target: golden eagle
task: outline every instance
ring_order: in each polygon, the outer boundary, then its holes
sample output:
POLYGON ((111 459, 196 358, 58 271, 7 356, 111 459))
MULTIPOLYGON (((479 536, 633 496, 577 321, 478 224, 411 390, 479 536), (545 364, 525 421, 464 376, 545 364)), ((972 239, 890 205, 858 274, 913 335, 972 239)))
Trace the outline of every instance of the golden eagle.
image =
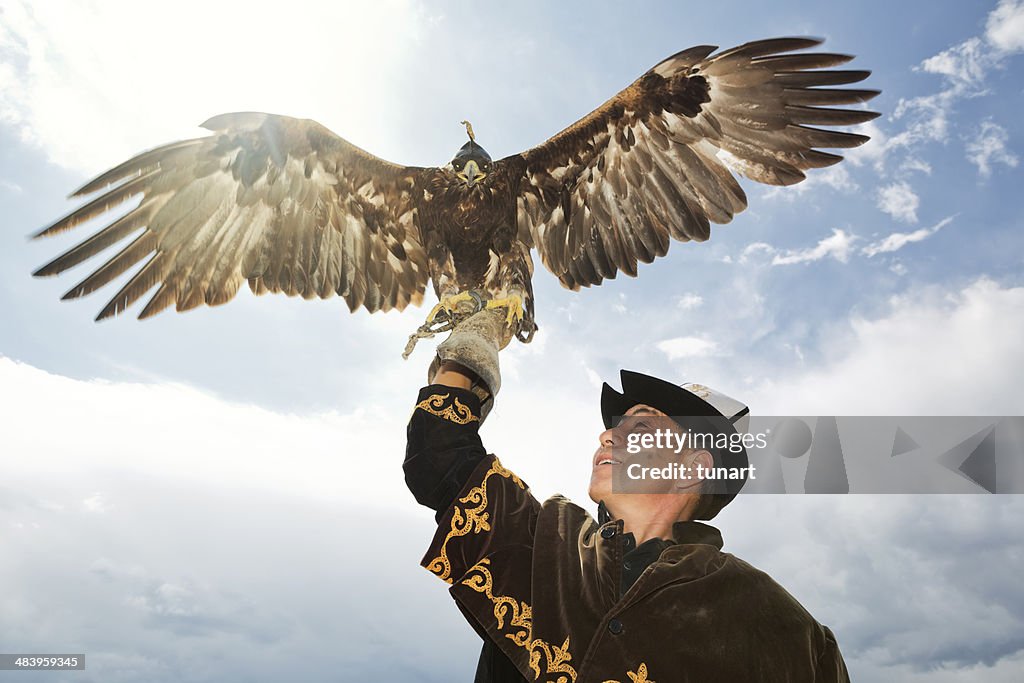
POLYGON ((127 244, 63 297, 68 300, 92 292, 139 264, 143 264, 100 312, 97 320, 119 313, 157 286, 138 318, 147 318, 174 304, 178 311, 230 301, 245 280, 254 293, 277 292, 309 298, 341 295, 351 309, 387 310, 421 302, 429 278, 440 301, 428 321, 472 295, 480 305, 507 308, 507 323, 524 342, 534 332, 531 248, 536 248, 543 264, 569 289, 595 285, 622 272, 635 277, 637 267, 667 253, 671 241, 707 240, 711 223, 726 223, 746 207, 746 196, 731 171, 766 184, 789 185, 803 180, 806 169, 830 166, 843 158, 816 148, 850 148, 864 143, 867 136, 814 127, 863 123, 878 115, 861 108, 835 108, 869 101, 878 91, 831 87, 862 81, 869 71, 830 69, 852 59, 848 55, 799 52, 822 43, 806 37, 754 41, 714 54, 715 46, 695 46, 665 59, 587 116, 530 150, 493 162, 466 123, 470 139, 446 166, 430 168, 402 166, 375 157, 313 121, 261 113, 223 114, 201 124, 214 135, 172 143, 144 152, 84 184, 72 197, 104 192, 34 236, 52 235, 68 230, 141 194, 139 205, 35 272, 39 276, 57 274, 126 239, 127 244))

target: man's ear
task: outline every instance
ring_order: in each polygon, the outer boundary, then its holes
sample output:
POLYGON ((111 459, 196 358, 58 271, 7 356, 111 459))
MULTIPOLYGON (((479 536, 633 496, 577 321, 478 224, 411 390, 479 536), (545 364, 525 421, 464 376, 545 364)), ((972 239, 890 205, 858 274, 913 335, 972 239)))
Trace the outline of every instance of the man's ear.
POLYGON ((705 470, 712 468, 714 465, 714 460, 709 451, 701 449, 693 452, 690 455, 683 463, 688 469, 686 474, 686 478, 681 478, 679 483, 676 488, 682 492, 695 492, 699 491, 703 483, 703 479, 698 477, 697 470, 698 464, 705 470))
POLYGON ((693 472, 696 473, 697 465, 700 465, 703 469, 708 470, 714 467, 714 459, 710 452, 704 449, 702 449, 695 452, 692 456, 690 465, 693 469, 693 472))

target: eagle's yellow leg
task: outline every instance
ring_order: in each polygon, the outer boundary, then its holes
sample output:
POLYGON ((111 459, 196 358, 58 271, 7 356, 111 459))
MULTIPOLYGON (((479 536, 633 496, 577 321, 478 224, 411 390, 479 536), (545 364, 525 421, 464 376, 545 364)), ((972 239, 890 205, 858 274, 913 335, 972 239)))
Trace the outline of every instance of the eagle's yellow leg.
POLYGON ((505 298, 487 300, 486 308, 489 309, 503 307, 507 308, 506 324, 510 327, 515 323, 522 321, 524 316, 524 311, 522 298, 514 293, 505 298))
POLYGON ((433 308, 427 317, 426 324, 430 325, 434 323, 438 315, 443 311, 449 316, 454 314, 459 304, 466 301, 477 301, 467 290, 450 297, 442 298, 433 308))

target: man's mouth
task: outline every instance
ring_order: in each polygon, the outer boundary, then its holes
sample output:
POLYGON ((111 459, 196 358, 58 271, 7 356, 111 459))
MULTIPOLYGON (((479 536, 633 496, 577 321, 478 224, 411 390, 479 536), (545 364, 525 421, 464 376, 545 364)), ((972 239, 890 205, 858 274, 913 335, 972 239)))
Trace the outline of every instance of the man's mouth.
POLYGON ((603 456, 596 461, 595 466, 607 465, 622 464, 617 460, 609 456, 603 456))

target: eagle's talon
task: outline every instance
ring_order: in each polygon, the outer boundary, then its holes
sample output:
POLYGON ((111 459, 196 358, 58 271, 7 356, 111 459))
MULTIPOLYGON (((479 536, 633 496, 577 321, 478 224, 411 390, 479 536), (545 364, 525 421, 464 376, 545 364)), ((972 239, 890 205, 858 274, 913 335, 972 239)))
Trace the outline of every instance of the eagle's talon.
POLYGON ((464 291, 449 297, 442 297, 440 301, 433 307, 427 317, 426 324, 429 326, 438 322, 438 317, 443 310, 445 322, 454 320, 455 316, 459 311, 460 304, 467 302, 474 302, 475 306, 474 310, 469 312, 477 312, 483 308, 483 300, 477 292, 473 291, 464 291))
POLYGON ((522 299, 520 296, 514 294, 507 297, 499 299, 493 299, 488 301, 486 307, 488 309, 503 307, 507 308, 506 324, 509 328, 522 321, 524 317, 524 311, 522 299))

